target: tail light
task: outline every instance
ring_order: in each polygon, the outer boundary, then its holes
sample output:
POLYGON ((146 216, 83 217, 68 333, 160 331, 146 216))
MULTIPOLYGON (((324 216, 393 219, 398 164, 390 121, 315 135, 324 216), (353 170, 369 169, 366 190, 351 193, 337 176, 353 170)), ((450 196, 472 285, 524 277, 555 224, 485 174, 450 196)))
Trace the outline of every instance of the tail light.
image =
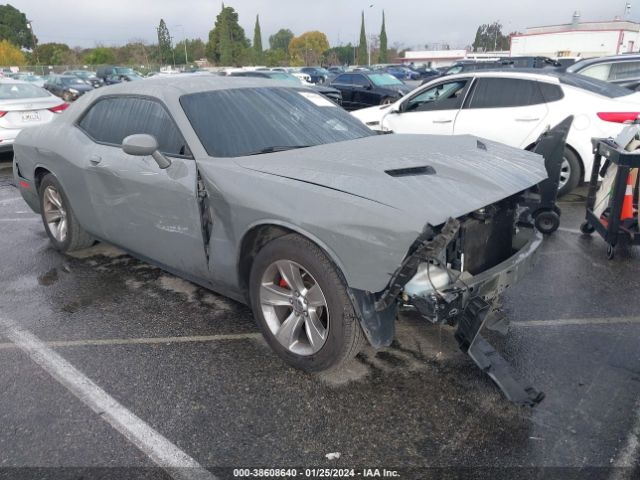
POLYGON ((63 103, 61 104, 51 108, 49 108, 50 111, 54 113, 61 113, 69 107, 69 104, 67 103, 63 103))
POLYGON ((4 117, 8 112, 6 111, 0 111, 0 118, 4 117))
POLYGON ((608 122, 619 123, 632 122, 636 120, 640 116, 640 112, 601 112, 596 115, 602 120, 608 122))

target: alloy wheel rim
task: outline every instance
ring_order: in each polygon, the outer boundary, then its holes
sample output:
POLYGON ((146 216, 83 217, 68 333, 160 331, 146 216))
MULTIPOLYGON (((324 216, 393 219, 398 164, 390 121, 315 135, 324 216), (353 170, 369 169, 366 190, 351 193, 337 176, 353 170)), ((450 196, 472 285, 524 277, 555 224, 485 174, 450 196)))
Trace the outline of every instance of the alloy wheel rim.
POLYGON ((306 269, 295 262, 287 260, 279 260, 270 265, 263 274, 260 287, 259 297, 263 316, 270 331, 279 343, 289 351, 298 355, 307 356, 317 353, 324 345, 328 336, 329 322, 329 312, 326 299, 318 283, 306 269))
POLYGON ((60 194, 54 186, 46 186, 44 193, 43 211, 46 223, 51 234, 57 241, 62 243, 66 240, 68 227, 67 213, 60 194))
POLYGON ((560 177, 559 182, 559 189, 561 189, 568 183, 571 176, 571 165, 565 156, 561 165, 560 177))

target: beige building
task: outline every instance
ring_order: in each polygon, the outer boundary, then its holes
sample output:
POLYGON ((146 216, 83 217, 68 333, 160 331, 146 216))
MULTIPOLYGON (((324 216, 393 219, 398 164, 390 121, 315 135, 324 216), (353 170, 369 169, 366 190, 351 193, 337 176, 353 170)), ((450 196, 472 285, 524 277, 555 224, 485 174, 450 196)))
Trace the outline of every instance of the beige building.
POLYGON ((635 52, 639 52, 640 44, 640 23, 623 20, 618 20, 599 22, 579 22, 579 15, 575 13, 573 22, 569 24, 527 28, 525 33, 511 37, 511 56, 545 56, 553 58, 562 57, 575 57, 586 58, 635 52))

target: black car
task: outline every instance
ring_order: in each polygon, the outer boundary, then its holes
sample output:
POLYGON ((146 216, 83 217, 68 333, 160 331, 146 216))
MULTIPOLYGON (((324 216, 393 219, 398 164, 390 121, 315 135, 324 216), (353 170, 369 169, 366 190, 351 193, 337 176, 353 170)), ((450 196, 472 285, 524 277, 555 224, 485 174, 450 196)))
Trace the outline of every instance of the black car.
MULTIPOLYGON (((258 78, 269 78, 269 79, 286 81, 301 87, 300 80, 296 77, 287 73, 278 71, 238 71, 230 74, 229 76, 249 77, 258 78)), ((342 95, 338 89, 326 86, 314 85, 308 88, 315 90, 329 99, 338 105, 342 105, 342 95)))
POLYGON ((310 76, 311 83, 318 84, 325 83, 328 81, 330 74, 326 69, 319 67, 304 67, 300 69, 300 72, 304 73, 310 76))
POLYGON ((44 86, 45 89, 68 102, 75 100, 85 93, 94 89, 92 85, 85 81, 73 75, 50 75, 44 86))
POLYGON ((330 83, 330 86, 336 88, 341 92, 343 100, 343 107, 348 110, 354 110, 371 106, 387 104, 391 104, 409 92, 411 88, 393 76, 385 72, 363 72, 353 72, 341 74, 330 83))
POLYGON ((133 68, 117 66, 104 66, 98 68, 96 75, 99 78, 107 85, 116 84, 125 81, 137 80, 142 78, 132 69, 133 68))
POLYGON ((570 66, 565 71, 575 73, 605 81, 634 90, 640 90, 640 55, 628 54, 581 60, 570 66))
POLYGON ((103 85, 105 83, 92 72, 88 70, 71 70, 63 72, 63 75, 72 75, 77 77, 88 82, 95 88, 97 88, 103 85))

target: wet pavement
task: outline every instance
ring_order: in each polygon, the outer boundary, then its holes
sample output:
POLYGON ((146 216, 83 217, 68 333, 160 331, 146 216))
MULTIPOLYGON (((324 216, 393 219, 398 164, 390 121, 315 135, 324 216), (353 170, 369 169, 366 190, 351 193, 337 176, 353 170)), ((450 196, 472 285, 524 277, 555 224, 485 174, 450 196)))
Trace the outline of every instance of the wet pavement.
MULTIPOLYGON (((51 249, 39 217, 31 212, 14 188, 6 158, 0 165, 0 228, 3 252, 0 258, 0 317, 28 330, 122 405, 203 466, 226 478, 233 473, 220 467, 317 467, 401 469, 401 478, 427 478, 439 468, 499 467, 483 471, 493 478, 522 476, 525 468, 550 467, 537 473, 559 472, 561 478, 632 478, 639 474, 640 394, 640 249, 620 248, 614 261, 607 261, 602 239, 582 237, 577 229, 583 216, 583 189, 563 201, 562 230, 547 239, 534 271, 505 294, 504 309, 512 324, 507 336, 493 339, 521 376, 546 393, 546 399, 535 409, 514 407, 457 347, 449 328, 426 325, 419 319, 405 314, 398 320, 396 340, 392 347, 378 351, 367 349, 341 374, 312 376, 291 369, 274 356, 259 336, 248 308, 188 283, 103 244, 69 257, 51 249), (330 452, 340 452, 339 460, 326 459, 330 452)), ((151 459, 0 333, 0 467, 153 467, 151 459)))

